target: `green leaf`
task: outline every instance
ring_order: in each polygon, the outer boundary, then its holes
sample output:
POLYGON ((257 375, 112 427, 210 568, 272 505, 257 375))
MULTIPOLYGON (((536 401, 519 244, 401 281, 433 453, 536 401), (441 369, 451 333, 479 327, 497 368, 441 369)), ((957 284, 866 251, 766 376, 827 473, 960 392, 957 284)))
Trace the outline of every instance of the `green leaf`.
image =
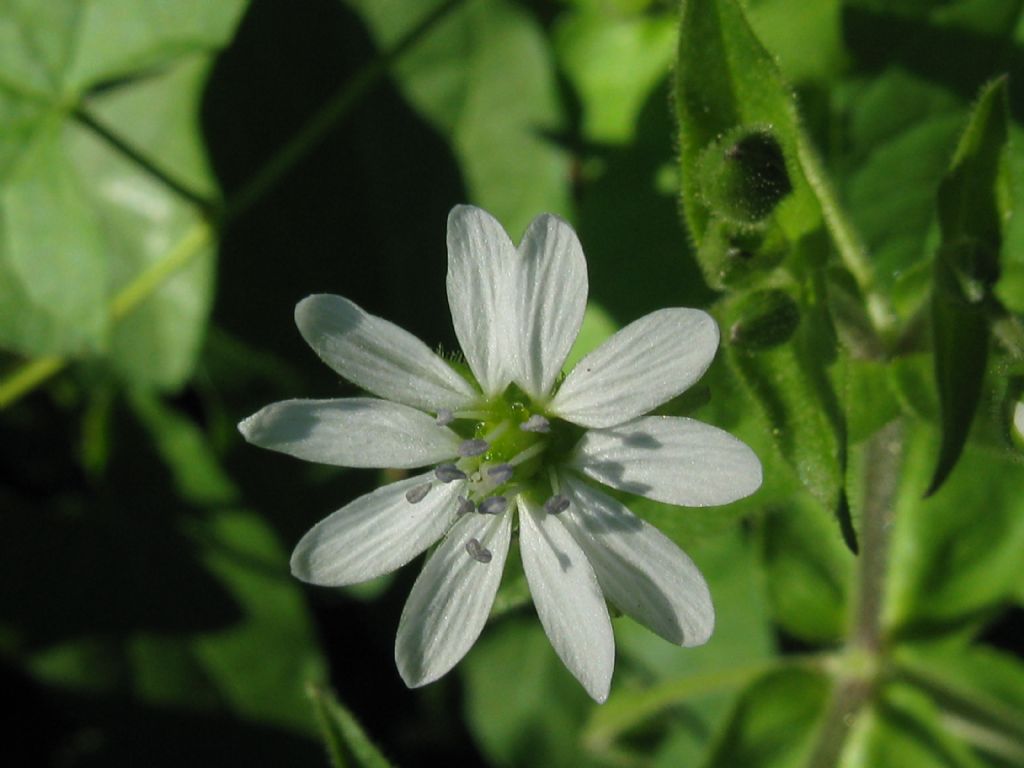
POLYGON ((507 620, 487 629, 458 668, 465 682, 466 700, 466 720, 480 747, 493 763, 508 766, 573 766, 593 764, 580 754, 579 729, 587 714, 595 705, 561 663, 536 619, 531 618, 507 620))
POLYGON ((789 90, 784 84, 772 58, 753 34, 738 4, 731 0, 687 0, 683 3, 676 73, 676 105, 679 122, 683 206, 688 226, 698 242, 702 239, 711 214, 700 188, 701 179, 700 158, 703 152, 727 133, 744 127, 769 126, 781 149, 787 173, 794 191, 782 201, 776 214, 790 240, 795 240, 817 228, 821 221, 817 202, 799 166, 797 147, 798 120, 789 90))
POLYGON ((933 494, 948 477, 963 450, 980 396, 988 352, 988 321, 983 304, 998 276, 1003 210, 997 186, 1001 180, 1008 119, 1005 77, 984 88, 954 155, 951 167, 940 185, 938 203, 942 240, 935 262, 935 286, 932 303, 932 325, 935 350, 935 367, 942 417, 942 440, 937 465, 928 492, 933 494))
POLYGON ((640 112, 645 102, 669 70, 674 48, 677 22, 674 15, 650 8, 624 9, 611 14, 602 6, 587 5, 562 12, 556 21, 553 36, 555 50, 568 78, 579 95, 582 111, 581 131, 592 142, 625 143, 634 137, 640 112))
POLYGON ((175 263, 176 249, 198 229, 209 230, 196 206, 196 196, 216 197, 215 187, 203 155, 197 112, 212 52, 227 41, 245 4, 238 0, 211 5, 191 0, 166 6, 115 0, 85 4, 64 0, 45 4, 9 0, 0 11, 0 120, 13 126, 0 141, 0 302, 10 309, 0 317, 0 345, 23 356, 105 357, 129 380, 172 389, 179 386, 192 370, 209 309, 212 287, 212 251, 196 246, 189 255, 190 266, 158 289, 151 304, 130 315, 136 304, 118 300, 133 280, 167 260, 175 263))
POLYGON ((762 676, 744 691, 726 727, 719 735, 717 745, 706 765, 710 768, 731 768, 738 766, 753 768, 785 768, 801 766, 810 748, 815 725, 824 707, 829 689, 828 679, 819 673, 801 669, 787 669, 762 676))
POLYGON ((812 643, 836 643, 844 637, 848 621, 850 590, 854 568, 854 558, 836 535, 835 520, 805 493, 795 492, 785 507, 772 508, 760 526, 761 555, 767 579, 767 592, 774 617, 785 631, 797 638, 812 643))
POLYGON ((894 668, 895 677, 927 692, 940 711, 945 728, 983 753, 1013 765, 1024 765, 1024 665, 1018 658, 989 647, 955 643, 903 646, 896 654, 894 668))
POLYGON ((906 685, 892 684, 886 687, 879 701, 861 714, 855 723, 839 763, 840 768, 856 768, 869 765, 873 768, 903 768, 908 765, 917 768, 980 768, 981 764, 965 745, 951 736, 940 721, 936 707, 925 695, 906 685))
POLYGON ((848 95, 844 111, 848 116, 849 148, 843 160, 842 188, 851 216, 871 254, 878 290, 888 297, 896 314, 905 322, 927 304, 932 274, 932 253, 937 235, 935 195, 962 127, 965 114, 963 105, 945 89, 898 69, 883 72, 848 95))
MULTIPOLYGON (((684 765, 698 764, 707 753, 711 736, 722 726, 739 691, 753 679, 778 662, 773 656, 773 633, 751 542, 734 524, 718 535, 698 534, 675 538, 701 570, 709 585, 715 607, 716 625, 712 639, 703 647, 679 649, 625 616, 615 620, 618 662, 612 694, 604 705, 593 710, 582 735, 589 750, 600 755, 641 746, 666 761, 671 754, 684 765)), ((691 510, 675 510, 679 518, 691 510)))
POLYGON ((908 438, 906 459, 902 467, 891 547, 889 577, 884 619, 889 632, 902 636, 925 636, 983 620, 1012 598, 1019 586, 1020 553, 1024 548, 1024 474, 1013 456, 967 445, 954 472, 940 490, 926 500, 920 498, 927 485, 933 462, 936 435, 929 427, 917 423, 908 438))
MULTIPOLYGON (((797 284, 786 286, 800 308, 799 324, 789 344, 755 351, 726 344, 729 363, 760 405, 769 430, 783 456, 795 468, 802 482, 826 507, 840 513, 845 440, 843 417, 827 368, 835 358, 835 339, 826 306, 826 290, 821 271, 828 248, 820 234, 827 223, 842 254, 851 250, 851 235, 802 131, 790 89, 781 78, 775 62, 754 35, 739 5, 733 0, 686 0, 683 5, 676 75, 676 106, 679 123, 683 210, 707 279, 713 285, 722 287, 733 270, 723 267, 722 254, 744 249, 731 240, 714 249, 705 245, 709 233, 721 240, 720 224, 741 209, 747 215, 763 216, 767 206, 766 189, 774 207, 768 220, 759 220, 755 228, 778 226, 790 255, 775 272, 788 268, 797 284), (708 154, 728 136, 759 137, 757 157, 769 159, 771 183, 766 185, 763 170, 755 172, 746 185, 736 181, 734 169, 725 175, 736 199, 727 207, 707 192, 708 154)), ((733 328, 731 311, 742 304, 742 299, 727 299, 722 311, 726 327, 733 328)), ((780 283, 787 278, 774 274, 769 280, 780 283)), ((862 287, 868 276, 856 274, 862 287)), ((792 318, 783 326, 788 334, 792 318)), ((730 146, 723 156, 734 154, 730 146)))
MULTIPOLYGON (((266 522, 253 512, 236 507, 240 495, 203 434, 194 424, 149 394, 135 394, 131 404, 145 434, 126 432, 123 418, 108 476, 117 497, 97 499, 77 523, 65 518, 20 542, 30 553, 44 545, 69 563, 89 562, 90 579, 85 594, 44 592, 57 636, 54 641, 26 651, 26 664, 35 677, 57 690, 98 698, 123 698, 156 709, 224 716, 309 738, 316 730, 306 704, 305 683, 325 678, 324 662, 300 588, 289 574, 286 556, 266 522), (152 449, 167 467, 153 472, 152 449), (79 611, 89 615, 76 631, 79 611)), ((58 582, 65 593, 75 565, 58 582)))
POLYGON ((730 365, 748 389, 749 394, 758 404, 767 429, 780 452, 792 466, 806 489, 828 509, 839 512, 845 456, 844 426, 836 395, 823 365, 824 361, 818 343, 822 328, 805 316, 789 344, 762 350, 749 350, 726 344, 726 354, 730 365))
MULTIPOLYGON (((563 117, 557 91, 554 64, 541 28, 518 4, 502 0, 486 3, 464 3, 398 62, 393 73, 406 98, 449 140, 464 177, 470 199, 495 214, 516 241, 531 219, 543 210, 567 215, 570 208, 570 157, 549 137, 563 130, 563 117)), ((349 4, 363 17, 380 47, 385 48, 441 3, 414 0, 349 0, 349 4)))
POLYGON ((329 690, 311 683, 306 689, 314 708, 331 764, 335 768, 390 768, 391 764, 367 736, 365 732, 353 715, 329 690))

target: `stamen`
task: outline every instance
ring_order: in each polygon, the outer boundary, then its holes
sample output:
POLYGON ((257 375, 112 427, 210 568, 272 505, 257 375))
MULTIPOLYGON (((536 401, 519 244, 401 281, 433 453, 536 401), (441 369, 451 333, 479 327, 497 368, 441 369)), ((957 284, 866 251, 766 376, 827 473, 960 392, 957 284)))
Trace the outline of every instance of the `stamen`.
POLYGON ((544 509, 548 514, 557 515, 567 510, 570 505, 570 501, 568 497, 561 494, 557 494, 548 499, 544 505, 544 509))
POLYGON ((502 513, 506 510, 508 503, 506 497, 502 496, 493 496, 481 502, 478 507, 479 512, 483 514, 498 515, 502 513))
POLYGON ((460 517, 467 514, 474 512, 476 508, 475 504, 465 496, 459 496, 458 499, 459 503, 456 514, 460 517))
POLYGON ((464 457, 472 457, 481 455, 487 452, 490 446, 486 440, 480 439, 467 439, 460 444, 457 450, 459 456, 464 457))
POLYGON ((466 543, 465 548, 468 554, 480 563, 487 564, 492 560, 492 554, 489 550, 482 546, 480 542, 475 538, 470 538, 466 543))
POLYGON ((542 452, 546 447, 546 443, 542 441, 534 444, 521 452, 511 459, 509 460, 508 464, 514 467, 532 458, 542 452))
POLYGON ((520 430, 528 432, 539 433, 548 433, 551 427, 549 420, 539 414, 533 414, 524 422, 519 426, 520 430))
POLYGON ((467 477, 466 473, 460 470, 453 464, 442 464, 435 468, 435 475, 437 479, 444 483, 449 483, 458 480, 465 480, 467 477))
POLYGON ((449 409, 441 409, 437 411, 436 422, 439 426, 446 426, 454 421, 455 418, 453 412, 449 409))
POLYGON ((417 504, 423 500, 431 489, 431 482, 427 482, 409 489, 404 496, 410 504, 417 504))
POLYGON ((507 464, 499 464, 488 469, 487 474, 497 485, 501 485, 509 481, 513 474, 513 469, 511 465, 507 464))

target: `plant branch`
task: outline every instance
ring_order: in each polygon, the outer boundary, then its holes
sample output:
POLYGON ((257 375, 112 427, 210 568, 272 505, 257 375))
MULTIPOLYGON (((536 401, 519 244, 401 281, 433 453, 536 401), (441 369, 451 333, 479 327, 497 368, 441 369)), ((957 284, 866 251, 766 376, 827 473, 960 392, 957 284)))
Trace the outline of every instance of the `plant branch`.
POLYGON ((862 482, 865 489, 861 530, 861 551, 858 564, 857 591, 852 632, 838 669, 832 696, 818 731, 817 739, 806 764, 807 768, 833 768, 837 764, 856 715, 872 698, 879 676, 879 660, 887 644, 881 619, 888 568, 889 537, 903 454, 904 428, 899 418, 881 429, 867 442, 862 482))

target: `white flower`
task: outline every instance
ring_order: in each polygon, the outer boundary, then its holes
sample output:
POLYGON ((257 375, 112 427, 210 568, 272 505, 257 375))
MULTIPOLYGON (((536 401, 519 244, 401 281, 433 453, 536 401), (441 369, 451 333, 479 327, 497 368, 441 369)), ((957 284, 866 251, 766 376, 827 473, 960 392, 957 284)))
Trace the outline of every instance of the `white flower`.
POLYGON ((291 559, 292 572, 304 582, 338 587, 368 580, 397 569, 439 541, 414 586, 401 617, 396 644, 397 669, 410 687, 422 686, 446 674, 472 646, 486 622, 498 588, 516 521, 524 570, 539 618, 557 654, 595 700, 606 700, 614 663, 613 634, 605 599, 673 644, 702 645, 712 633, 714 614, 707 585, 693 562, 671 541, 591 482, 672 504, 694 506, 725 504, 753 493, 761 483, 761 463, 746 445, 719 429, 685 418, 643 415, 692 386, 712 362, 720 336, 713 319, 701 310, 663 309, 632 322, 583 359, 561 380, 562 367, 581 325, 587 294, 587 265, 572 227, 551 214, 533 220, 517 250, 497 221, 479 208, 459 205, 448 218, 448 296, 455 329, 469 368, 445 361, 412 335, 338 296, 313 295, 298 303, 295 320, 304 338, 331 369, 376 397, 285 401, 268 406, 238 425, 248 442, 311 461, 348 467, 429 469, 365 495, 325 518, 302 538, 291 559))

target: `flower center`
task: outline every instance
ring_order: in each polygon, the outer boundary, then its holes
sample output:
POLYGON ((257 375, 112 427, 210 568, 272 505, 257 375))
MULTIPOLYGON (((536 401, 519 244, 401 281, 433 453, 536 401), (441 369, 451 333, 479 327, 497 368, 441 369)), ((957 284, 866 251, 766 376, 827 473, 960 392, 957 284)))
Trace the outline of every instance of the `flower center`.
MULTIPOLYGON (((559 514, 569 507, 569 499, 558 492, 551 469, 564 460, 581 435, 583 430, 569 423, 550 418, 514 384, 504 393, 476 410, 454 412, 443 410, 436 414, 437 423, 450 428, 463 439, 457 450, 458 458, 435 467, 433 480, 410 489, 405 496, 413 504, 420 502, 436 483, 465 482, 465 490, 459 497, 458 516, 473 513, 499 515, 506 511, 518 495, 526 494, 533 503, 541 504, 549 514, 559 514)), ((467 543, 467 554, 482 563, 490 562, 490 553, 474 538, 467 543)))

